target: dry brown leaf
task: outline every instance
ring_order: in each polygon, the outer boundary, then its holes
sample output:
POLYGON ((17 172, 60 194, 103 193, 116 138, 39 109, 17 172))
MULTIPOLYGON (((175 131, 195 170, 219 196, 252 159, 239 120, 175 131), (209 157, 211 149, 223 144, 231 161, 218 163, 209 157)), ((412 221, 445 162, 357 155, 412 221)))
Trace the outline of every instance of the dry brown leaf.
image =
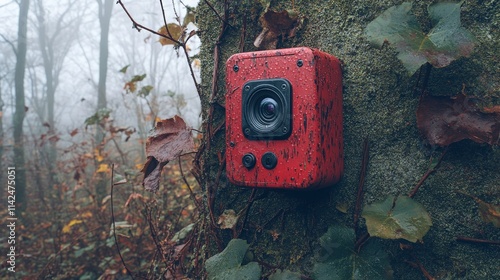
POLYGON ((267 9, 265 13, 260 17, 260 21, 263 28, 262 32, 258 36, 255 40, 254 44, 257 48, 270 49, 276 49, 279 36, 283 36, 287 38, 295 36, 296 29, 299 25, 300 22, 299 17, 297 12, 293 11, 284 10, 280 12, 277 12, 270 9, 267 9))
POLYGON ((218 224, 219 224, 221 229, 234 229, 238 221, 239 217, 239 216, 236 215, 235 211, 231 209, 226 209, 228 210, 224 210, 223 215, 222 213, 219 217, 218 224))
POLYGON ((472 98, 464 94, 460 94, 453 98, 446 97, 424 96, 421 99, 417 111, 417 125, 419 130, 427 139, 431 145, 446 146, 464 139, 469 139, 479 143, 487 143, 491 145, 500 145, 500 113, 495 112, 491 113, 484 113, 477 107, 472 98))
POLYGON ((458 191, 458 192, 470 197, 478 204, 479 208, 479 214, 482 219, 485 223, 489 223, 491 222, 495 227, 500 228, 500 205, 496 205, 487 203, 476 197, 467 193, 460 191, 458 191))
POLYGON ((191 133, 191 128, 187 127, 183 119, 179 115, 173 118, 159 121, 148 138, 146 144, 147 161, 141 171, 144 173, 143 185, 147 191, 156 192, 159 188, 159 182, 162 168, 170 161, 176 158, 183 153, 189 152, 194 149, 194 142, 191 133))
POLYGON ((162 46, 167 45, 174 45, 177 43, 174 41, 178 41, 181 37, 183 31, 182 27, 175 23, 170 23, 166 25, 168 27, 164 26, 159 29, 158 32, 159 33, 169 38, 161 37, 160 37, 159 41, 162 46))

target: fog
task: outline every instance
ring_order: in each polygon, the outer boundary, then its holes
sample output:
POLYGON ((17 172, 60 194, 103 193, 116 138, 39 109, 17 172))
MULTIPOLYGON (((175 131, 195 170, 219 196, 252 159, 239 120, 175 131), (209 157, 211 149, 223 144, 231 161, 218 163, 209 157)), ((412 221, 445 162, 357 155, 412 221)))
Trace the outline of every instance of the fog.
MULTIPOLYGON (((133 230, 134 241, 128 243, 137 254, 130 257, 138 264, 137 271, 149 271, 149 262, 136 262, 145 256, 154 262, 156 251, 153 243, 140 243, 148 239, 150 219, 144 219, 144 208, 152 206, 167 210, 167 200, 157 199, 152 193, 145 193, 142 184, 142 168, 147 159, 145 148, 149 133, 157 122, 177 115, 183 118, 195 136, 201 124, 201 107, 197 86, 200 81, 200 63, 197 57, 200 46, 195 19, 192 15, 199 0, 147 1, 74 0, 57 1, 53 0, 0 0, 0 181, 9 184, 8 195, 3 196, 10 206, 1 219, 5 224, 8 219, 12 226, 9 241, 0 236, 0 243, 10 245, 9 268, 0 270, 0 278, 51 279, 117 279, 126 274, 112 245, 114 239, 110 232, 110 209, 125 207, 129 213, 121 212, 111 215, 118 225, 133 230), (179 29, 176 43, 160 44, 159 36, 135 27, 126 10, 137 23, 154 31, 160 30, 166 23, 179 29), (144 203, 129 205, 132 198, 142 198, 144 203), (120 182, 113 201, 113 186, 116 181, 120 182), (22 14, 29 2, 27 21, 22 14), (108 33, 108 45, 100 45, 108 33), (23 69, 24 52, 27 48, 23 69), (25 35, 22 26, 27 26, 25 35)), ((178 165, 164 167, 164 183, 160 192, 168 196, 168 211, 182 211, 194 207, 171 202, 177 199, 181 202, 186 194, 186 189, 174 193, 171 186, 181 179, 178 174, 182 164, 188 170, 194 154, 187 152, 178 157, 178 165)), ((173 224, 173 219, 163 214, 162 227, 173 224)), ((176 223, 175 230, 189 222, 190 212, 184 221, 176 223)), ((185 182, 195 180, 186 171, 185 182)))
MULTIPOLYGON (((151 121, 138 124, 135 110, 142 110, 146 117, 151 113, 148 102, 159 118, 169 118, 176 114, 181 115, 190 126, 197 128, 200 124, 200 102, 183 53, 170 45, 163 46, 157 41, 159 37, 144 30, 139 32, 132 27, 132 23, 120 5, 114 5, 110 25, 109 40, 108 76, 106 86, 108 106, 111 110, 115 125, 136 127, 142 125, 146 132, 153 126, 151 121), (147 74, 139 86, 152 85, 153 90, 146 100, 124 90, 124 85, 133 75, 147 74), (126 65, 130 65, 125 74, 118 72, 126 65)), ((63 1, 43 0, 47 36, 52 39, 55 64, 60 67, 59 80, 55 94, 55 124, 57 132, 64 133, 81 126, 88 117, 95 113, 97 102, 97 88, 99 68, 99 39, 100 29, 97 11, 97 1, 63 1), (56 30, 57 20, 62 20, 61 31, 56 30)), ((40 13, 39 0, 31 0, 28 23, 28 48, 25 81, 25 96, 28 109, 24 126, 37 127, 45 122, 44 110, 46 83, 38 35, 40 23, 36 14, 40 13)), ((14 105, 14 70, 16 58, 13 49, 16 43, 18 14, 19 7, 16 1, 4 1, 0 2, 1 15, 0 20, 0 61, 1 95, 5 106, 3 110, 3 120, 6 138, 11 125, 14 105)), ((163 24, 159 1, 122 1, 136 21, 157 31, 163 24)), ((175 12, 171 1, 164 1, 167 22, 176 22, 175 13, 182 19, 186 13, 185 6, 196 7, 198 0, 186 0, 181 2, 174 1, 175 12)), ((190 55, 195 56, 199 50, 199 40, 196 36, 189 41, 190 55)), ((197 27, 191 23, 188 27, 187 32, 197 27)), ((195 72, 199 74, 199 67, 195 65, 195 72)))

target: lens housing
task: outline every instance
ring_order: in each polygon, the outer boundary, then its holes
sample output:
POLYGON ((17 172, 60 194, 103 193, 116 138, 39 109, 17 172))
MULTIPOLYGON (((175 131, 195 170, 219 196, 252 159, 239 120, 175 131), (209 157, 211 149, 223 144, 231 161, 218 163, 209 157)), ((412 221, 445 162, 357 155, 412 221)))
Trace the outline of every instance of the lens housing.
POLYGON ((292 129, 291 99, 292 91, 291 84, 288 80, 281 78, 276 79, 271 79, 255 80, 245 83, 243 87, 242 114, 242 123, 243 133, 246 138, 255 140, 270 139, 285 139, 290 136, 292 129))

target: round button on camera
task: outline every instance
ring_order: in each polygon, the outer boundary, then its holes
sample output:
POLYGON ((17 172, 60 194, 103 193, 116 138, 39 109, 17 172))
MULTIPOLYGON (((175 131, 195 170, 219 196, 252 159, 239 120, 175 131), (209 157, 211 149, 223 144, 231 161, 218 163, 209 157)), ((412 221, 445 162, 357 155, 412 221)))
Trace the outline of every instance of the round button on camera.
POLYGON ((244 155, 242 159, 243 165, 248 169, 250 169, 254 167, 256 163, 256 159, 254 155, 252 153, 248 153, 244 155))
POLYGON ((262 160, 262 165, 267 169, 272 169, 276 167, 278 160, 275 154, 271 152, 266 152, 262 157, 261 162, 262 160))

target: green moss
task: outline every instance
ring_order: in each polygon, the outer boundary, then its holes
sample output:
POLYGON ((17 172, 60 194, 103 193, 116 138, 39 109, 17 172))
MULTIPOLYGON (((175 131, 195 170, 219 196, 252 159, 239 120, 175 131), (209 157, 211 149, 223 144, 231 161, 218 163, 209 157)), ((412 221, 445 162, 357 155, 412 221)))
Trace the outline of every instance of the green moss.
MULTIPOLYGON (((345 157, 345 174, 341 182, 332 188, 306 194, 282 191, 258 190, 241 237, 251 242, 255 256, 272 265, 310 275, 311 263, 318 239, 332 223, 352 226, 352 213, 344 214, 334 209, 338 202, 349 202, 349 211, 353 210, 361 160, 361 145, 366 136, 370 141, 370 158, 365 187, 365 204, 382 199, 389 194, 408 194, 427 169, 431 149, 424 144, 417 130, 415 113, 419 97, 413 91, 418 75, 409 78, 391 48, 372 49, 363 36, 363 28, 384 10, 402 1, 382 0, 378 1, 346 0, 316 1, 295 0, 295 9, 305 16, 305 23, 296 37, 284 42, 284 47, 307 46, 318 48, 339 57, 343 61, 345 157), (277 240, 273 240, 270 230, 276 230, 281 234, 277 240)), ((487 146, 465 141, 451 146, 440 167, 424 184, 415 198, 426 207, 433 220, 433 226, 424 238, 424 244, 414 245, 413 253, 433 276, 449 276, 455 279, 491 279, 500 277, 498 262, 500 253, 496 248, 455 242, 455 237, 459 235, 500 240, 499 231, 482 223, 477 213, 477 207, 470 199, 456 194, 454 190, 463 190, 494 203, 500 204, 498 185, 500 181, 500 151, 487 146)), ((488 104, 500 104, 500 58, 498 54, 500 42, 499 1, 466 1, 462 7, 462 24, 475 35, 481 44, 470 58, 456 61, 446 68, 432 70, 428 90, 435 95, 453 95, 460 91, 464 83, 468 93, 485 97, 488 104)), ((246 14, 245 51, 254 50, 253 41, 261 30, 257 21, 261 7, 257 1, 230 1, 230 23, 234 28, 229 27, 221 41, 216 102, 224 105, 224 65, 227 58, 239 50, 243 18, 246 14)), ((214 60, 213 50, 220 32, 221 22, 202 1, 199 9, 203 48, 200 55, 202 62, 203 113, 205 121, 208 113, 214 60)), ((251 190, 229 185, 223 171, 214 204, 215 218, 225 209, 241 210, 246 206, 251 190)), ((210 147, 204 154, 203 187, 213 186, 221 163, 217 155, 224 154, 224 128, 211 138, 210 147)), ((408 252, 400 250, 398 241, 386 241, 386 248, 391 251, 394 279, 422 279, 421 273, 402 260, 412 260, 408 252)), ((425 28, 429 23, 425 22, 427 5, 435 1, 417 1, 413 10, 425 28)), ((216 104, 213 126, 221 125, 224 120, 224 109, 216 104)), ((272 7, 290 8, 291 1, 272 1, 272 7)), ((222 0, 210 1, 222 15, 222 0)), ((232 235, 223 230, 221 235, 227 243, 232 235)))

